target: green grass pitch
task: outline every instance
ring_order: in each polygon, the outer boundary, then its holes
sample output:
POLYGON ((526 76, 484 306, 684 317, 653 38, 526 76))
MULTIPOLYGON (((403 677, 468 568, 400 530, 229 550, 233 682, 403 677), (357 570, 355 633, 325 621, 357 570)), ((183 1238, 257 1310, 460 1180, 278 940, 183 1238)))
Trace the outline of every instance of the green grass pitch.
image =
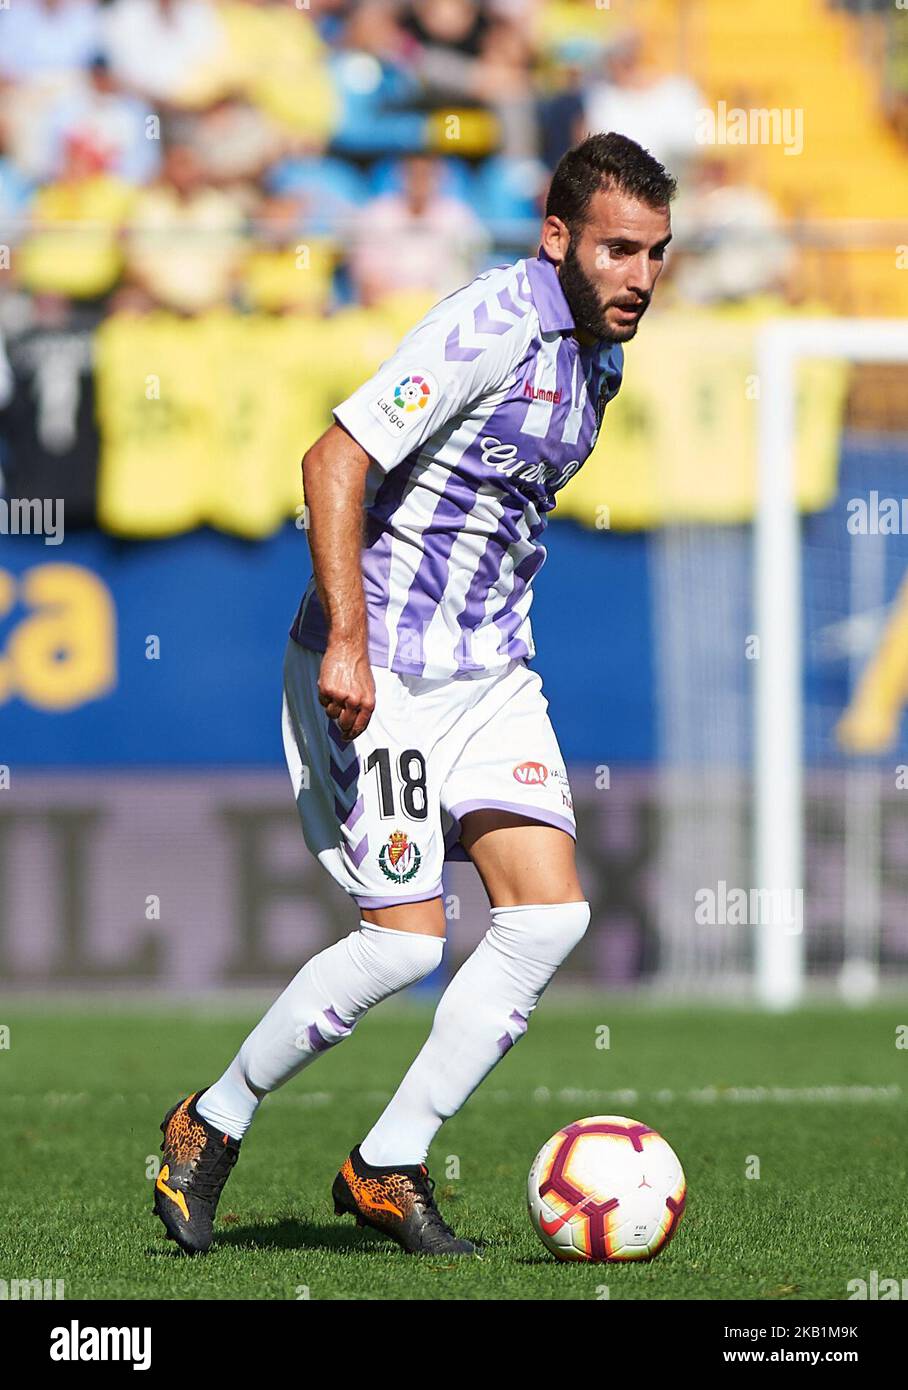
POLYGON ((659 1010, 593 998, 575 1004, 552 996, 541 1005, 527 1035, 440 1134, 429 1158, 443 1212, 459 1232, 488 1242, 481 1261, 416 1260, 332 1213, 330 1182, 349 1148, 362 1137, 424 1039, 431 1012, 419 1003, 386 1006, 364 1020, 353 1037, 264 1103, 221 1201, 216 1244, 204 1259, 181 1257, 151 1215, 150 1158, 158 1155, 162 1112, 181 1095, 214 1079, 255 1019, 251 1012, 219 1013, 202 1006, 110 1010, 110 1004, 4 1007, 10 1047, 0 1051, 0 1216, 0 1278, 64 1279, 67 1298, 309 1299, 846 1299, 852 1278, 901 1278, 908 1270, 905 1194, 908 1165, 908 1053, 895 1045, 906 1009, 813 1010, 782 1019, 709 1008, 659 1010), (688 1207, 674 1242, 650 1265, 559 1265, 538 1242, 525 1213, 525 1179, 532 1157, 548 1136, 570 1120, 597 1113, 624 1113, 658 1128, 678 1151, 688 1177, 688 1207), (759 1159, 760 1179, 744 1176, 751 1157, 759 1159))

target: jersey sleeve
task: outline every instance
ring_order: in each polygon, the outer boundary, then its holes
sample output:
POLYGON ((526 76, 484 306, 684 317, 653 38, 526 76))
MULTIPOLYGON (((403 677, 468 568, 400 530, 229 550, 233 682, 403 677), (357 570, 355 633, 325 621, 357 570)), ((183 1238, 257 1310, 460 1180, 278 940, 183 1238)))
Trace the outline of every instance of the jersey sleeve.
POLYGON ((524 354, 528 340, 531 305, 514 291, 489 285, 485 294, 475 281, 434 307, 405 337, 394 354, 381 365, 377 372, 332 412, 335 418, 387 473, 478 399, 497 390, 511 375, 524 354))

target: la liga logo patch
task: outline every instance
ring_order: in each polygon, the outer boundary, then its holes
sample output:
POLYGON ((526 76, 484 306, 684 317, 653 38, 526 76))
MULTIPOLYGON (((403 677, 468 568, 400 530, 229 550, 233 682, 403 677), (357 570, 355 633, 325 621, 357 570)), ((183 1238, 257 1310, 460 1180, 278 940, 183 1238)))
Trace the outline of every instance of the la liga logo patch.
POLYGON ((369 411, 392 435, 399 436, 412 428, 433 409, 438 398, 438 386, 433 376, 425 371, 418 371, 403 377, 392 386, 383 390, 377 398, 370 402, 369 411))
POLYGON ((426 377, 422 375, 411 375, 404 378, 394 390, 394 406, 408 414, 425 409, 432 394, 432 387, 426 377))

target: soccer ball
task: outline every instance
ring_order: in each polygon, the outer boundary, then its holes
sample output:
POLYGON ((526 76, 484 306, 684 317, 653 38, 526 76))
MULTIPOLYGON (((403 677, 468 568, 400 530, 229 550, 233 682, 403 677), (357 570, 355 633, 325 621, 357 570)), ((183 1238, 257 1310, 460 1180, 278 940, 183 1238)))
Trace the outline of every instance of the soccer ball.
POLYGON ((667 1244, 677 1229, 685 1206, 686 1182, 679 1159, 664 1138, 646 1125, 622 1116, 593 1116, 562 1127, 543 1147, 533 1161, 528 1180, 528 1203, 531 1222, 545 1245, 558 1259, 568 1261, 615 1262, 651 1259, 667 1244))

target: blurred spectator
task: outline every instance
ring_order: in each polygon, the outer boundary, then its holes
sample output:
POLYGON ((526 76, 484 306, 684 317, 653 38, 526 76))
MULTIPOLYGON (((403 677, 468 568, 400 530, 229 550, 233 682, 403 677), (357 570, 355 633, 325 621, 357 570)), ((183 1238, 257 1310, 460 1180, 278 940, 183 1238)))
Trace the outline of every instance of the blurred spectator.
POLYGON ((309 12, 283 0, 225 0, 218 12, 225 29, 228 49, 224 81, 286 130, 321 148, 326 144, 338 124, 339 104, 327 65, 328 54, 309 12))
POLYGON ((4 122, 0 119, 0 243, 11 245, 17 242, 22 233, 22 225, 31 196, 30 183, 23 175, 15 162, 7 153, 4 122))
POLYGON ((369 306, 402 290, 430 290, 442 297, 470 280, 475 273, 476 259, 486 245, 486 233, 469 205, 439 192, 440 161, 427 156, 413 156, 404 161, 402 190, 376 198, 362 210, 350 258, 350 272, 361 302, 369 306))
POLYGON ((215 6, 207 0, 115 0, 105 11, 104 45, 113 72, 120 83, 152 101, 192 107, 202 105, 221 93, 224 87, 228 65, 226 34, 215 6))
POLYGON ((304 228, 299 201, 293 197, 285 196, 266 199, 257 210, 255 244, 244 264, 242 274, 242 290, 248 307, 267 312, 295 311, 323 315, 330 307, 335 256, 333 243, 326 238, 312 235, 311 230, 304 228))
POLYGON ((535 105, 530 78, 531 53, 526 26, 500 16, 495 17, 477 0, 412 0, 402 6, 398 16, 399 29, 411 43, 405 49, 409 68, 418 78, 429 101, 442 106, 457 102, 476 103, 493 109, 500 123, 500 148, 508 157, 524 159, 536 156, 535 105))
POLYGON ((674 205, 672 218, 674 235, 672 274, 673 289, 685 300, 702 305, 742 300, 771 291, 785 292, 794 266, 794 252, 772 200, 763 192, 736 179, 732 163, 719 157, 709 157, 693 168, 674 205))
POLYGON ((98 170, 112 174, 130 183, 143 184, 156 175, 160 162, 160 146, 151 108, 140 98, 122 90, 112 74, 105 56, 98 54, 92 58, 85 82, 64 94, 48 111, 44 171, 47 177, 55 177, 63 160, 63 150, 68 141, 76 141, 91 154, 98 170))
POLYGON ((615 34, 625 27, 610 5, 581 0, 543 0, 533 5, 530 21, 534 39, 544 54, 561 45, 581 41, 595 46, 601 51, 604 45, 610 44, 615 34))
POLYGON ((410 34, 424 47, 473 58, 480 56, 484 38, 489 26, 489 20, 479 0, 413 0, 403 6, 399 21, 403 29, 410 34))
POLYGON ((135 283, 146 291, 151 300, 165 307, 185 313, 196 313, 229 300, 246 249, 244 199, 241 189, 217 189, 206 181, 199 159, 190 146, 176 142, 166 147, 161 175, 155 185, 139 193, 129 223, 127 241, 127 268, 135 283))
POLYGON ((62 95, 83 83, 83 72, 99 49, 101 38, 100 10, 89 0, 18 0, 8 5, 0 5, 0 120, 5 126, 9 153, 23 175, 35 181, 45 176, 46 136, 48 116, 62 95))
POLYGON ((539 97, 538 115, 542 160, 548 170, 552 173, 563 154, 587 134, 585 93, 590 71, 599 60, 599 46, 585 37, 570 37, 552 46, 547 77, 547 88, 539 97))
POLYGON ((696 118, 705 101, 694 84, 680 75, 667 75, 653 71, 644 64, 642 35, 636 30, 628 30, 607 49, 603 78, 590 84, 586 98, 586 120, 589 131, 614 131, 632 138, 648 150, 677 176, 687 161, 699 152, 696 137, 696 118))
POLYGON ((319 33, 325 42, 331 45, 337 44, 341 39, 346 23, 361 0, 318 0, 317 4, 312 7, 311 14, 319 33))
POLYGON ((502 20, 490 26, 483 42, 480 60, 476 68, 474 88, 476 95, 494 109, 501 126, 500 150, 505 156, 515 159, 530 159, 538 154, 538 133, 536 125, 536 105, 531 76, 532 54, 525 28, 502 20))
POLYGON ((419 84, 414 74, 407 70, 415 46, 397 25, 387 5, 366 0, 353 10, 344 28, 340 48, 331 61, 330 67, 341 105, 339 120, 332 144, 333 151, 358 155, 416 152, 427 147, 428 123, 424 112, 414 109, 420 97, 419 84))
POLYGON ((23 82, 49 78, 68 78, 89 63, 100 47, 101 39, 100 11, 93 0, 15 0, 8 6, 0 6, 0 80, 23 82))
POLYGON ((333 233, 342 237, 346 235, 350 224, 369 195, 366 177, 349 161, 332 157, 306 156, 281 161, 268 171, 264 180, 267 191, 276 196, 294 199, 298 210, 305 215, 306 228, 317 235, 327 236, 333 233))
POLYGON ((32 291, 92 300, 108 292, 115 284, 123 265, 119 238, 134 195, 134 188, 104 170, 104 162, 94 145, 74 135, 64 141, 62 165, 57 182, 38 189, 29 210, 31 231, 16 256, 21 284, 32 291))
POLYGON ((534 18, 534 13, 544 7, 545 3, 551 3, 551 0, 486 0, 485 9, 494 17, 504 18, 510 21, 527 25, 531 24, 534 18))
POLYGON ((261 110, 241 99, 225 98, 198 115, 186 132, 185 138, 197 157, 206 180, 215 184, 256 179, 282 155, 287 139, 261 110))

